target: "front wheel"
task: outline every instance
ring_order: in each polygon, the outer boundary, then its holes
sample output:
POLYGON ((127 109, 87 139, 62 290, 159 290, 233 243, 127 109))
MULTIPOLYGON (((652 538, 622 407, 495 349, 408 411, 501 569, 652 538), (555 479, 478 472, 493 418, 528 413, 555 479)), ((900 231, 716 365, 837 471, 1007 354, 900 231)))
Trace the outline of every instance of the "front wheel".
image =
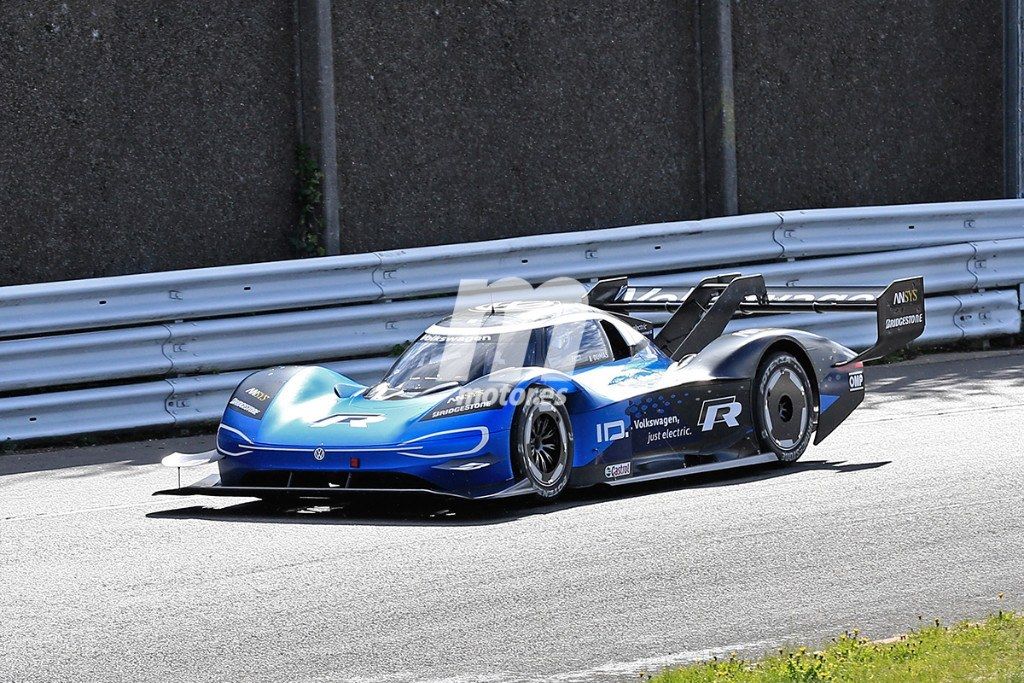
POLYGON ((792 463, 799 459, 808 446, 814 424, 814 395, 810 381, 804 368, 797 358, 787 352, 778 352, 767 357, 760 366, 754 384, 755 419, 759 442, 763 452, 774 452, 783 463, 792 463))
POLYGON ((545 387, 532 387, 526 394, 525 400, 517 409, 511 432, 512 454, 516 471, 530 481, 538 495, 545 498, 553 498, 560 494, 568 485, 571 474, 573 454, 573 444, 571 426, 560 395, 545 387))

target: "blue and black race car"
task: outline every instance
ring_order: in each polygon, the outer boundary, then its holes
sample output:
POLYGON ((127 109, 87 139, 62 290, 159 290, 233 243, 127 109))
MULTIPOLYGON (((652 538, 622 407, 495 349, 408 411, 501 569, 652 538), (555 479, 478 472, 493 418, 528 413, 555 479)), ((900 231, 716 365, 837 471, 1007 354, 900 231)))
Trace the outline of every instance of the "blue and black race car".
POLYGON ((598 281, 581 304, 534 301, 490 305, 460 312, 433 325, 409 347, 380 382, 368 387, 323 367, 277 367, 252 374, 239 385, 222 416, 215 452, 171 455, 164 462, 172 467, 217 462, 220 474, 163 494, 330 500, 368 492, 410 491, 476 499, 531 494, 552 498, 568 487, 622 484, 761 463, 791 463, 831 433, 863 401, 863 362, 892 352, 917 338, 924 329, 923 278, 899 279, 880 292, 867 288, 767 288, 761 276, 724 275, 704 280, 693 289, 639 288, 622 278, 598 281), (859 311, 876 312, 879 341, 861 355, 820 336, 797 330, 771 328, 724 332, 733 317, 792 311, 859 311), (634 315, 646 310, 671 314, 660 328, 634 315))

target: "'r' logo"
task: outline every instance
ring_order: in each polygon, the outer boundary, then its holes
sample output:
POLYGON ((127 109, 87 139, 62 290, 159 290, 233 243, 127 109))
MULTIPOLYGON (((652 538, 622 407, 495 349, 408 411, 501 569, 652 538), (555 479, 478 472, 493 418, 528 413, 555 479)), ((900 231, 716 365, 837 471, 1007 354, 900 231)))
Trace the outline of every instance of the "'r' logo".
POLYGON ((739 423, 737 418, 741 414, 742 406, 739 402, 735 401, 735 396, 704 401, 702 406, 699 420, 702 432, 711 431, 716 423, 724 423, 730 427, 738 427, 739 423))

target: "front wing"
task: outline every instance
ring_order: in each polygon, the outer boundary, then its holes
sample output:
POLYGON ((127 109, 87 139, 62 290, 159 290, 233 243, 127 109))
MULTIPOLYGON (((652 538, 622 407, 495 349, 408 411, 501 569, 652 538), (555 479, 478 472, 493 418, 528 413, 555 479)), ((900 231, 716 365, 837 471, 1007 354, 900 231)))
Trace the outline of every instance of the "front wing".
POLYGON ((288 498, 308 500, 342 501, 365 495, 397 494, 415 496, 430 496, 468 500, 498 499, 528 494, 533 490, 529 483, 525 480, 499 492, 478 496, 426 488, 368 488, 285 486, 240 486, 222 485, 220 475, 214 474, 190 485, 172 489, 157 491, 152 495, 173 495, 182 496, 199 495, 221 497, 288 498))

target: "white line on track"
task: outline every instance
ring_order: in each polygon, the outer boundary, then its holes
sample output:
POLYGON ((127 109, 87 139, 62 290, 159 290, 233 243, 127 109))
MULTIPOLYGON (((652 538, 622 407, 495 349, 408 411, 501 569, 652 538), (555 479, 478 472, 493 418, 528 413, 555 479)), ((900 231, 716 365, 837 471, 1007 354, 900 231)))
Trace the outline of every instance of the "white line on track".
POLYGON ((607 678, 621 679, 625 677, 633 678, 641 672, 656 673, 667 667, 675 666, 727 656, 733 653, 739 654, 756 650, 762 650, 775 646, 777 642, 764 640, 719 647, 680 652, 663 656, 641 659, 624 662, 613 662, 589 669, 532 679, 531 682, 550 681, 560 683, 585 683, 596 679, 607 678))
POLYGON ((49 512, 37 513, 4 517, 0 517, 0 522, 21 521, 88 513, 112 510, 161 505, 167 505, 167 500, 154 500, 128 504, 104 506, 49 512))
MULTIPOLYGON (((763 640, 718 647, 687 651, 656 657, 620 662, 610 662, 593 668, 556 674, 525 678, 500 674, 459 676, 440 679, 428 679, 427 683, 495 683, 505 681, 520 681, 524 683, 586 683, 603 680, 631 680, 641 673, 656 673, 668 667, 726 657, 732 653, 740 654, 766 650, 777 645, 776 641, 763 640)), ((347 678, 345 683, 376 683, 385 679, 347 678)), ((391 677, 387 680, 415 680, 391 677)))

